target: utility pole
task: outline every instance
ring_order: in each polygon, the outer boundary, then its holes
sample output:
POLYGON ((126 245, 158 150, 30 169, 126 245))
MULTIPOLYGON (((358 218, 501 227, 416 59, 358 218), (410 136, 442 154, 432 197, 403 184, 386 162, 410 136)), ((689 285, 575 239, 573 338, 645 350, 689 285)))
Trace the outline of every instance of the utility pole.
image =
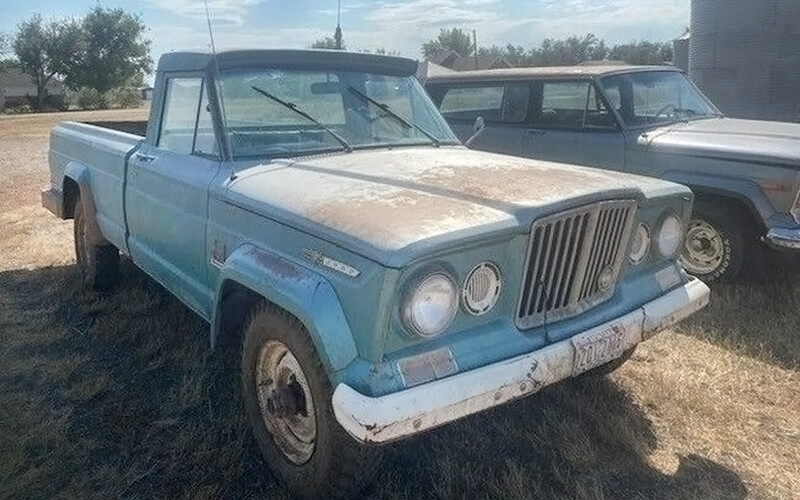
POLYGON ((341 0, 338 0, 337 9, 337 25, 334 36, 335 45, 335 49, 339 50, 343 50, 343 41, 342 32, 340 24, 341 12, 341 0))
POLYGON ((473 34, 474 56, 474 60, 475 70, 478 70, 478 48, 476 35, 476 31, 477 30, 473 29, 473 34))

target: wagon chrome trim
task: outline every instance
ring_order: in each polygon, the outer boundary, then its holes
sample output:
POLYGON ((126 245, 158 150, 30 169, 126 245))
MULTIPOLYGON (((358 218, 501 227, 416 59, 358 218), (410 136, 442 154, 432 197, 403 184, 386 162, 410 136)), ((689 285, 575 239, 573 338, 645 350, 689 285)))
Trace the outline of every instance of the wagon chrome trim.
POLYGON ((537 392, 544 387, 572 376, 575 353, 574 340, 596 335, 611 328, 625 328, 621 347, 626 350, 704 307, 709 301, 709 288, 700 280, 692 278, 689 282, 631 312, 606 323, 531 353, 387 395, 373 398, 362 394, 345 384, 338 385, 332 397, 333 410, 338 423, 356 440, 366 443, 386 443, 425 431, 467 416, 537 392))

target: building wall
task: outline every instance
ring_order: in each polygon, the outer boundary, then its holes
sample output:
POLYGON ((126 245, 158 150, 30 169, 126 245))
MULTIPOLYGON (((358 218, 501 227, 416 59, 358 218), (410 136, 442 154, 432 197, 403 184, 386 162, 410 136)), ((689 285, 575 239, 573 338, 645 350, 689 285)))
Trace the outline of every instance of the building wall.
POLYGON ((691 0, 691 34, 689 56, 689 75, 724 113, 734 117, 800 122, 800 50, 800 0, 691 0))

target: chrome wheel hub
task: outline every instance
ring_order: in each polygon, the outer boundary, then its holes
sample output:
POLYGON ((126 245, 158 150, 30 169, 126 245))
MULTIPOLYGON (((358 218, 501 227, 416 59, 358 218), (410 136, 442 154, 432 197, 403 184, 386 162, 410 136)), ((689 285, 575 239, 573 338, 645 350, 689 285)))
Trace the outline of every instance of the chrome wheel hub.
POLYGON ((709 274, 713 272, 722 264, 725 253, 724 245, 722 236, 716 228, 706 221, 694 218, 690 223, 687 232, 681 257, 681 262, 687 271, 692 274, 699 275, 709 274))
POLYGON ((307 380, 298 361, 286 345, 278 341, 269 341, 261 348, 255 369, 255 380, 260 410, 265 426, 286 458, 296 465, 301 465, 307 462, 313 454, 316 437, 316 421, 313 401, 307 380))

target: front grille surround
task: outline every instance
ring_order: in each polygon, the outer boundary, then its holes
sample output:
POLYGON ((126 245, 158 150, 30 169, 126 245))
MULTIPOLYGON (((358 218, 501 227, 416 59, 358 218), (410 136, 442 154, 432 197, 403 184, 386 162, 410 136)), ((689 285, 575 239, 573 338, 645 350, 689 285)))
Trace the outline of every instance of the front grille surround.
POLYGON ((633 200, 614 200, 600 202, 557 213, 537 220, 532 225, 527 248, 524 270, 516 313, 516 325, 521 331, 575 316, 598 305, 613 296, 619 276, 627 251, 636 216, 637 201, 633 200), (602 272, 610 284, 604 289, 598 281, 602 272))

